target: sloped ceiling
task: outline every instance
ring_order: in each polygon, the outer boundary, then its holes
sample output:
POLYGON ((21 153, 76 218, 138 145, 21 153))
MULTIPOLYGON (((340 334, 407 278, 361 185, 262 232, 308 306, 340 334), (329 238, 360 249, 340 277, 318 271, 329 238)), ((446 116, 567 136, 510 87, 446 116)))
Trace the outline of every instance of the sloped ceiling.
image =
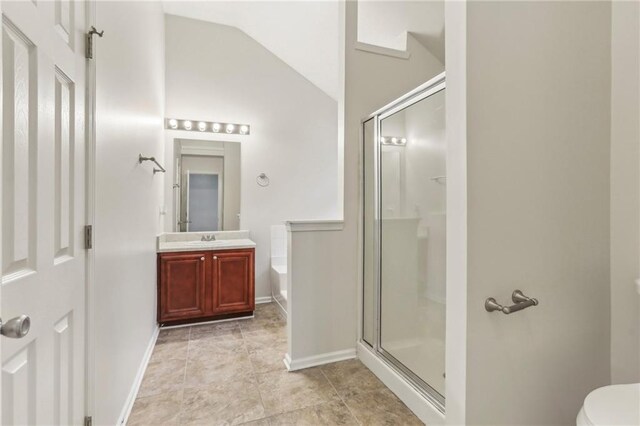
POLYGON ((163 1, 165 13, 236 27, 241 30, 261 44, 332 98, 338 100, 339 68, 339 38, 338 5, 337 1, 314 1, 299 0, 295 1, 163 1))
MULTIPOLYGON (((251 1, 238 0, 234 1, 163 1, 165 13, 236 27, 254 39, 335 100, 339 97, 339 12, 337 0, 300 0, 278 1, 271 0, 251 1)), ((416 1, 396 0, 383 1, 377 0, 359 0, 358 5, 358 40, 370 44, 402 50, 406 48, 406 31, 410 32, 428 50, 444 64, 444 0, 420 0, 416 1)))

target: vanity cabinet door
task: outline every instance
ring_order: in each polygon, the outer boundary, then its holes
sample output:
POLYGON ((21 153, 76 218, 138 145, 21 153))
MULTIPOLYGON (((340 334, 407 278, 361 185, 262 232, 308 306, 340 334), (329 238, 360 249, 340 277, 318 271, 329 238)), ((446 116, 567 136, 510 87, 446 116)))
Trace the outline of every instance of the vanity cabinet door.
POLYGON ((187 253, 159 254, 159 293, 158 316, 159 322, 172 321, 204 316, 206 312, 206 253, 187 253))
POLYGON ((213 256, 213 289, 214 313, 222 313, 253 311, 255 306, 254 289, 254 249, 246 249, 244 250, 238 250, 214 253, 213 256))

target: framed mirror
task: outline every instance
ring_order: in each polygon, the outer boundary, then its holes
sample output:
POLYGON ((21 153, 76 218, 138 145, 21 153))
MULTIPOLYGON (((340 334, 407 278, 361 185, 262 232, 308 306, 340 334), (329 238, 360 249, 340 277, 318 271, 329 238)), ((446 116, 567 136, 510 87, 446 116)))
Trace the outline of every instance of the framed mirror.
POLYGON ((176 214, 174 228, 175 232, 200 232, 240 230, 240 220, 241 144, 237 142, 229 142, 181 139, 174 139, 174 205, 176 214))

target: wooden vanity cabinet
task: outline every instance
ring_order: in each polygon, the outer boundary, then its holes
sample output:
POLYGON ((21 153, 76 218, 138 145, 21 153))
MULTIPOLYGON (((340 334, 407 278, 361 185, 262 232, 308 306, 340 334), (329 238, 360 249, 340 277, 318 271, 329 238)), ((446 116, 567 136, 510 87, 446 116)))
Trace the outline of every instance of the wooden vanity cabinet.
POLYGON ((255 293, 254 248, 228 250, 193 252, 171 252, 158 254, 158 323, 163 324, 174 324, 218 319, 252 313, 255 306, 255 293))

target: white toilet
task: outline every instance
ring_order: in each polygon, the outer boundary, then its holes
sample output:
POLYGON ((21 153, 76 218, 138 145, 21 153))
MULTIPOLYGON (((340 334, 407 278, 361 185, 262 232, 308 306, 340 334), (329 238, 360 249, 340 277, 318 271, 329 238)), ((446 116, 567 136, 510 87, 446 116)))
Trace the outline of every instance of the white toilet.
POLYGON ((635 426, 640 425, 640 383, 633 384, 612 385, 599 388, 588 394, 578 415, 576 422, 577 426, 593 425, 594 426, 622 425, 635 426))

